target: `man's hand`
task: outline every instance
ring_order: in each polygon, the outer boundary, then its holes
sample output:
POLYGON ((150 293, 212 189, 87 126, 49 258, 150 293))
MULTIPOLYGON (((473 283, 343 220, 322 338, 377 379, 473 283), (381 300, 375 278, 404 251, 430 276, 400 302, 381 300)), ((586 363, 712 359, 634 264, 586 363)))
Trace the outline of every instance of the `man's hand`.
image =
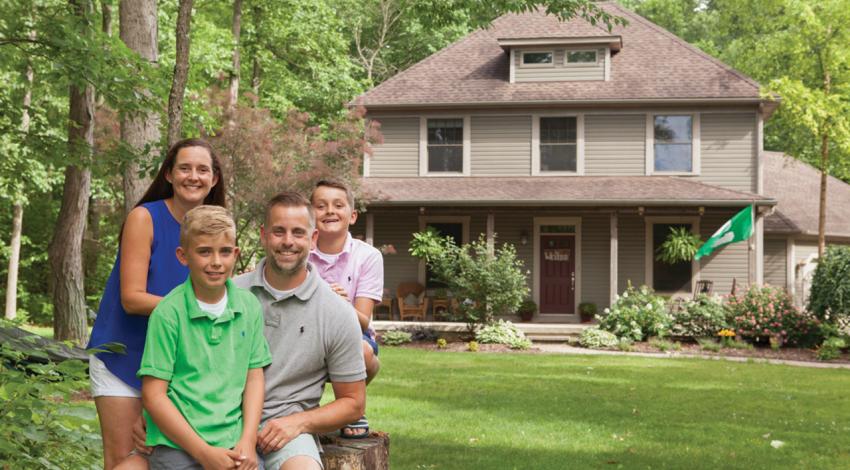
POLYGON ((199 463, 203 466, 204 470, 230 470, 239 468, 241 470, 241 465, 243 458, 240 454, 234 450, 208 446, 201 454, 198 458, 199 463))
POLYGON ((145 445, 146 443, 146 422, 143 416, 140 415, 138 420, 133 424, 132 433, 134 443, 136 451, 148 455, 152 453, 152 448, 145 445))
POLYGON ((331 283, 330 286, 334 292, 344 298, 345 300, 350 302, 350 300, 348 294, 344 288, 337 283, 331 283))
POLYGON ((256 442, 250 439, 242 438, 232 450, 238 453, 243 457, 239 470, 256 470, 258 467, 258 462, 256 450, 256 442))
POLYGON ((302 433, 296 417, 292 416, 269 420, 258 434, 257 444, 263 454, 279 450, 290 441, 302 433))

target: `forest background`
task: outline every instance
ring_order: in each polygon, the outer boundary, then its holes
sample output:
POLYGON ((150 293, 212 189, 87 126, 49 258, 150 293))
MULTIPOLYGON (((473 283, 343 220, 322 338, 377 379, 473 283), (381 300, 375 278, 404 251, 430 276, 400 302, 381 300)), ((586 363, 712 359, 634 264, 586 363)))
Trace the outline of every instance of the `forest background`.
MULTIPOLYGON (((230 208, 238 222, 241 270, 257 261, 257 219, 266 197, 284 188, 307 189, 318 176, 331 174, 357 185, 362 156, 380 137, 379 127, 363 120, 363 110, 347 106, 354 97, 505 13, 543 7, 566 18, 579 15, 604 25, 620 23, 588 0, 99 0, 0 0, 0 221, 0 292, 6 300, 6 318, 54 326, 56 338, 83 342, 118 249, 118 234, 125 214, 139 198, 170 143, 184 137, 209 137, 225 162, 230 208)), ((850 0, 620 0, 621 3, 763 84, 765 96, 781 97, 781 105, 765 127, 765 149, 786 152, 850 183, 850 52, 850 0)))

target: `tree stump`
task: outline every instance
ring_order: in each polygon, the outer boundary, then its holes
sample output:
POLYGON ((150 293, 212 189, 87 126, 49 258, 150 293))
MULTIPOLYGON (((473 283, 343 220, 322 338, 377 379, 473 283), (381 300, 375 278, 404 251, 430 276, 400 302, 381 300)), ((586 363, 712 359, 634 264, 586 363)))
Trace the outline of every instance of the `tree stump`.
POLYGON ((320 439, 323 449, 322 459, 325 470, 389 470, 389 435, 381 431, 370 432, 369 437, 360 439, 346 439, 339 437, 338 432, 320 435, 320 439))

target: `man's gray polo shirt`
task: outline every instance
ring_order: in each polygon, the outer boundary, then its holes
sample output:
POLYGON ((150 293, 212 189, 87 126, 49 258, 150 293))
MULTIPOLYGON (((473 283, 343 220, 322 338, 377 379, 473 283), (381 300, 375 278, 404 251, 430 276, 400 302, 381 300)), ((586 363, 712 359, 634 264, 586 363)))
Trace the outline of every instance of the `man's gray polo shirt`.
POLYGON ((326 382, 354 382, 365 380, 366 376, 361 341, 361 332, 355 311, 351 305, 338 295, 318 275, 308 263, 308 276, 304 282, 280 300, 276 300, 266 289, 262 275, 266 261, 265 257, 253 271, 234 278, 235 284, 252 292, 262 304, 265 322, 264 333, 271 350, 272 364, 265 369, 265 399, 262 420, 281 417, 318 407, 326 382))

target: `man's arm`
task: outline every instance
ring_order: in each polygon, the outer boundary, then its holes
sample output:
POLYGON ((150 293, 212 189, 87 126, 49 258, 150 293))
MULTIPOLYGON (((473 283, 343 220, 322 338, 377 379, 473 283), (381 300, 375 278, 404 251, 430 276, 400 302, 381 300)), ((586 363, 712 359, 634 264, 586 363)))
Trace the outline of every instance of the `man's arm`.
POLYGON ((263 453, 278 450, 291 440, 303 433, 317 433, 328 432, 339 428, 360 418, 365 412, 366 386, 364 380, 354 382, 331 382, 336 400, 323 406, 281 418, 269 420, 259 434, 258 443, 263 453))
POLYGON ((143 405, 161 431, 182 449, 193 457, 206 469, 230 469, 237 468, 237 463, 242 461, 242 457, 235 451, 210 446, 199 436, 195 432, 167 395, 168 381, 149 376, 143 376, 142 397, 143 405))
POLYGON ((263 407, 264 395, 264 377, 262 368, 253 368, 248 371, 246 384, 243 394, 242 412, 243 416, 243 429, 241 437, 234 450, 244 457, 245 461, 240 465, 240 470, 251 470, 257 468, 257 458, 256 454, 257 432, 263 407))

